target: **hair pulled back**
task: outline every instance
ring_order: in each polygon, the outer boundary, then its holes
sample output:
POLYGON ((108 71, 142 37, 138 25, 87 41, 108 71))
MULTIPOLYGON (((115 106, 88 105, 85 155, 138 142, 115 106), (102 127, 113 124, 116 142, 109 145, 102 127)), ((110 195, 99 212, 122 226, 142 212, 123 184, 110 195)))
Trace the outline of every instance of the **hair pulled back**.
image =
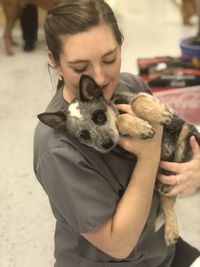
POLYGON ((45 35, 48 48, 52 53, 56 61, 59 62, 59 57, 62 50, 62 42, 60 37, 69 34, 73 35, 77 33, 86 31, 95 26, 102 24, 108 24, 111 28, 118 43, 120 47, 123 41, 123 36, 120 31, 118 27, 117 21, 113 12, 109 5, 103 0, 54 0, 53 4, 49 10, 44 24, 45 35))

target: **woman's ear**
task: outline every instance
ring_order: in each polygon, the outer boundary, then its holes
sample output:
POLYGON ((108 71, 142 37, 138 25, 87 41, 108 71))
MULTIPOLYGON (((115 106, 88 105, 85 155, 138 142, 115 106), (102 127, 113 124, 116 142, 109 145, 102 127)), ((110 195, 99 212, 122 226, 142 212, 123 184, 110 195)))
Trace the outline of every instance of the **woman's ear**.
POLYGON ((55 59, 52 52, 50 51, 48 51, 48 56, 51 63, 53 67, 58 72, 56 73, 60 76, 64 76, 62 74, 62 70, 60 66, 56 60, 55 59))
POLYGON ((50 51, 48 51, 48 56, 50 61, 54 68, 55 67, 56 69, 57 65, 56 60, 55 60, 52 52, 50 51))

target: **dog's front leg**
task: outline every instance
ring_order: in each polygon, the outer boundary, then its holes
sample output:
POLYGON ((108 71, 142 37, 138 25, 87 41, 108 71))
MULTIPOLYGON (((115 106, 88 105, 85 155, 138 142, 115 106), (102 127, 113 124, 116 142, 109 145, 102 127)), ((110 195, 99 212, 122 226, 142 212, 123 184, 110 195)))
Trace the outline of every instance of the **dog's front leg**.
POLYGON ((145 139, 150 138, 154 136, 155 132, 152 126, 146 121, 137 117, 127 114, 122 114, 117 117, 117 122, 116 122, 119 133, 123 135, 130 135, 130 136, 142 139, 145 139))
POLYGON ((134 96, 131 102, 131 105, 132 109, 139 117, 152 123, 164 124, 168 124, 170 123, 173 116, 172 112, 165 104, 161 102, 156 98, 149 94, 145 93, 138 93, 138 94, 134 96))
POLYGON ((173 197, 169 197, 161 195, 160 196, 160 201, 165 217, 165 239, 166 243, 168 246, 173 244, 176 243, 177 240, 179 236, 179 234, 176 216, 174 208, 174 204, 175 200, 173 197))

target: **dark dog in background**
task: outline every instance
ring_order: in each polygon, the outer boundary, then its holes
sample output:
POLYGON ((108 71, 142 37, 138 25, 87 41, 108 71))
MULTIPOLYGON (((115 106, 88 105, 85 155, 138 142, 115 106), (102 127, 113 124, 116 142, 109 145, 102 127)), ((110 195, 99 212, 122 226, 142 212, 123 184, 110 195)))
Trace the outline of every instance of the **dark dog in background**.
POLYGON ((5 51, 7 55, 13 55, 12 46, 12 44, 14 44, 12 37, 12 30, 16 21, 19 17, 23 8, 28 4, 33 4, 45 10, 49 9, 53 2, 53 0, 0 0, 5 14, 6 21, 4 33, 5 51))
MULTIPOLYGON (((134 95, 129 93, 116 94, 111 101, 107 102, 103 96, 102 89, 98 87, 94 80, 84 74, 80 80, 80 97, 75 98, 70 104, 66 103, 66 109, 64 112, 60 111, 53 113, 43 113, 37 116, 43 123, 55 129, 59 129, 63 128, 68 134, 80 142, 95 149, 100 152, 104 153, 108 152, 117 145, 120 134, 125 135, 129 135, 140 139, 152 138, 154 134, 154 129, 152 125, 156 123, 164 125, 163 137, 162 142, 161 160, 180 162, 188 161, 192 155, 191 146, 190 148, 189 139, 193 134, 200 145, 200 135, 194 126, 186 122, 167 106, 151 95, 146 93, 139 93, 134 95), (132 116, 128 114, 119 114, 115 106, 116 103, 129 103, 137 117, 132 116)), ((175 243, 179 235, 174 206, 175 198, 166 197, 164 194, 170 190, 172 187, 156 182, 156 188, 160 196, 160 212, 157 217, 155 224, 155 230, 158 230, 165 222, 165 238, 167 245, 175 243)))

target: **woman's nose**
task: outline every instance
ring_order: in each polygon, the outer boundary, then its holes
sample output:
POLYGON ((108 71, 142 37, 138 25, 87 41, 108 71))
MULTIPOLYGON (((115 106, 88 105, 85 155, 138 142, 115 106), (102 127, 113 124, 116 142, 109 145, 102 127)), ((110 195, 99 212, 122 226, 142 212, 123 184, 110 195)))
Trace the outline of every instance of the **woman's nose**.
POLYGON ((98 68, 94 70, 93 77, 92 77, 95 81, 99 87, 103 87, 104 86, 106 81, 105 80, 105 74, 102 68, 98 68))

